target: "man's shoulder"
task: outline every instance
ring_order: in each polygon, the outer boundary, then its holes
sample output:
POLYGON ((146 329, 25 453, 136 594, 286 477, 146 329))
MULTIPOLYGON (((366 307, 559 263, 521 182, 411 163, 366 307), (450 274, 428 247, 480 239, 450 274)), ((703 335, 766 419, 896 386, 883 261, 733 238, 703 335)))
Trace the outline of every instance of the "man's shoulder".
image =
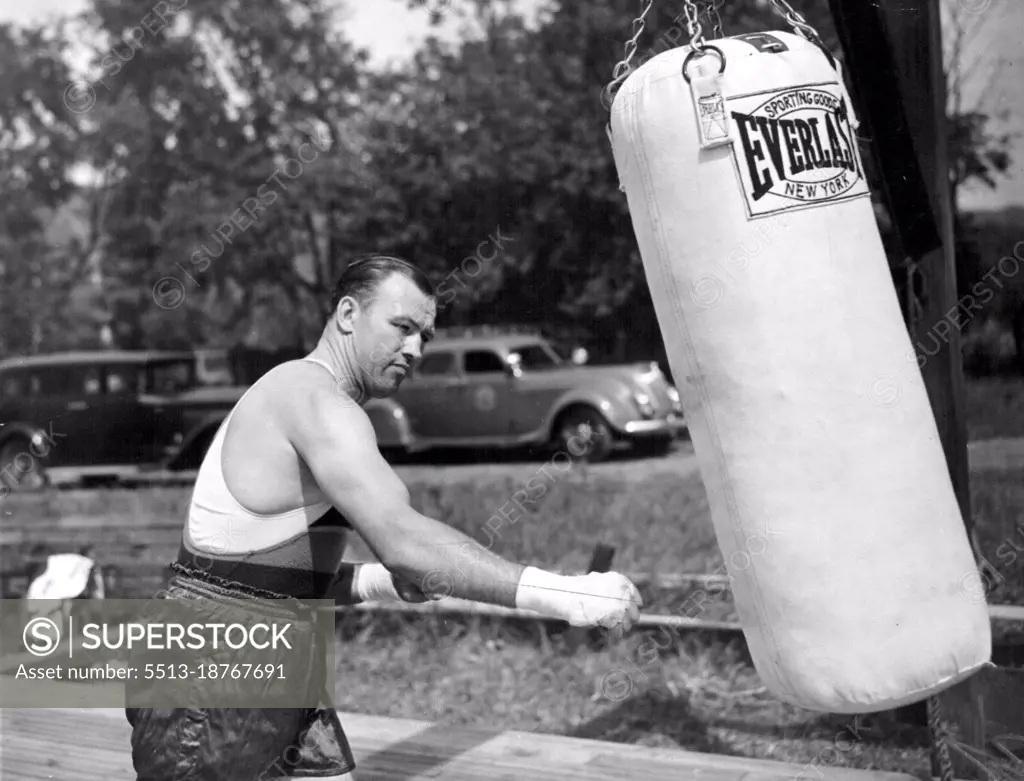
POLYGON ((317 395, 331 391, 337 383, 330 372, 324 367, 309 361, 295 359, 276 365, 262 376, 258 381, 260 385, 277 399, 288 402, 298 397, 317 395))
POLYGON ((309 361, 295 360, 278 365, 265 375, 266 387, 265 396, 269 397, 284 421, 300 428, 309 424, 326 425, 341 422, 354 433, 361 431, 361 422, 372 427, 366 413, 346 390, 346 385, 338 380, 324 367, 309 361))

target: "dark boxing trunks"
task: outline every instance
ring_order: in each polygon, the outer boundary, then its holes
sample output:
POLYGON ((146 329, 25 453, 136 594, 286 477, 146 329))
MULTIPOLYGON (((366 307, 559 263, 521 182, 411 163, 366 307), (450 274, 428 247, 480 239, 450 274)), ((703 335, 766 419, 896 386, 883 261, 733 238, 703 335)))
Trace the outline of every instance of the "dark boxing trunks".
POLYGON ((282 778, 310 778, 338 776, 354 771, 355 763, 336 712, 329 709, 145 709, 126 709, 127 718, 132 727, 132 755, 138 781, 269 781, 282 778))
MULTIPOLYGON (((137 781, 271 781, 282 778, 318 778, 342 775, 354 771, 355 761, 335 709, 287 708, 248 709, 238 708, 129 708, 125 714, 132 727, 131 750, 137 781)), ((172 578, 162 598, 183 599, 253 596, 243 584, 216 583, 198 574, 184 574, 179 566, 178 574, 172 578)))

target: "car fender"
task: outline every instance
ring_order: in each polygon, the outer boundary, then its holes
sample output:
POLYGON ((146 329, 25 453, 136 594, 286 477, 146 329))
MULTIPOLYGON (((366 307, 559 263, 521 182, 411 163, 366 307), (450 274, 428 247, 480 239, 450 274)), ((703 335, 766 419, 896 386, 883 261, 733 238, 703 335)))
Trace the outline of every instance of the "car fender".
MULTIPOLYGON (((180 445, 175 450, 173 454, 165 460, 164 467, 168 469, 176 469, 182 462, 192 459, 192 449, 208 435, 214 434, 228 414, 230 410, 219 410, 210 412, 199 419, 185 434, 180 445)), ((201 461, 202 456, 197 455, 195 461, 201 461)))
MULTIPOLYGON (((0 428, 0 447, 10 440, 17 438, 26 438, 36 447, 30 446, 29 455, 44 459, 53 445, 48 432, 45 428, 32 423, 19 421, 3 424, 0 428)), ((0 465, 1 469, 7 465, 0 465)))
POLYGON ((557 398, 553 404, 550 416, 550 436, 557 434, 556 426, 559 416, 570 406, 586 405, 597 409, 614 429, 621 431, 626 422, 636 417, 631 405, 631 389, 624 383, 602 379, 591 387, 570 389, 557 398))
POLYGON ((415 449, 416 443, 416 438, 412 430, 409 418, 403 406, 391 397, 382 399, 372 399, 364 406, 364 410, 370 419, 375 431, 379 448, 400 447, 408 449, 415 449))

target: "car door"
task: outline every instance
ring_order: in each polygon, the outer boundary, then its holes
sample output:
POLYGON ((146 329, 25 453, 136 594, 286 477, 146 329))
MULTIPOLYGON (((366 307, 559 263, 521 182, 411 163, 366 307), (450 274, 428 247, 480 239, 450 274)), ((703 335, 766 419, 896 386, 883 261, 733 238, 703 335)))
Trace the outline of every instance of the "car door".
POLYGON ((460 413, 455 402, 456 394, 467 381, 460 375, 456 353, 448 350, 437 350, 423 356, 415 367, 414 375, 403 383, 395 399, 405 411, 414 434, 419 438, 428 439, 451 438, 451 420, 460 413))
POLYGON ((14 423, 23 420, 28 394, 27 372, 24 368, 14 367, 5 370, 0 377, 0 424, 14 423))
POLYGON ((452 404, 457 405, 458 413, 451 421, 451 437, 458 439, 505 439, 511 432, 511 406, 512 378, 506 361, 500 353, 490 348, 467 349, 463 354, 462 369, 465 381, 453 391, 452 404))
POLYGON ((552 422, 550 417, 557 399, 574 387, 587 386, 587 381, 583 376, 573 377, 560 369, 559 356, 544 343, 536 342, 524 342, 517 344, 513 343, 508 346, 510 356, 518 356, 521 373, 514 381, 515 387, 511 394, 510 421, 511 432, 516 435, 526 435, 541 428, 549 428, 552 422))
POLYGON ((69 406, 72 416, 72 427, 81 434, 82 464, 86 466, 105 466, 124 463, 122 452, 126 431, 123 411, 118 403, 119 399, 106 393, 106 367, 101 363, 68 367, 71 371, 71 390, 69 406))
POLYGON ((144 405, 139 401, 143 386, 144 367, 136 362, 115 362, 105 366, 103 370, 104 393, 105 449, 102 459, 104 463, 138 465, 153 460, 151 444, 155 433, 154 408, 150 405, 144 405))
POLYGON ((28 396, 30 400, 25 406, 25 412, 31 411, 33 424, 54 432, 54 443, 47 460, 48 466, 87 466, 98 463, 103 446, 101 377, 99 367, 89 364, 61 364, 33 367, 28 372, 28 396))

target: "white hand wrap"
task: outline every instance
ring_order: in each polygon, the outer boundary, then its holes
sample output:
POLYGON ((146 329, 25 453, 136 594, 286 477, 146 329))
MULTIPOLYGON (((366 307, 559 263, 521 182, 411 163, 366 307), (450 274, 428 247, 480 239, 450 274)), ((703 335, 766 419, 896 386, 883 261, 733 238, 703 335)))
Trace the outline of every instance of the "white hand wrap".
POLYGON ((353 582, 354 589, 361 602, 403 602, 395 587, 394 582, 391 574, 381 563, 361 564, 356 570, 353 582))
POLYGON ((575 578, 556 574, 528 565, 523 572, 518 585, 516 595, 516 607, 537 612, 550 617, 568 620, 573 616, 575 604, 579 602, 579 596, 572 592, 580 587, 575 578))

